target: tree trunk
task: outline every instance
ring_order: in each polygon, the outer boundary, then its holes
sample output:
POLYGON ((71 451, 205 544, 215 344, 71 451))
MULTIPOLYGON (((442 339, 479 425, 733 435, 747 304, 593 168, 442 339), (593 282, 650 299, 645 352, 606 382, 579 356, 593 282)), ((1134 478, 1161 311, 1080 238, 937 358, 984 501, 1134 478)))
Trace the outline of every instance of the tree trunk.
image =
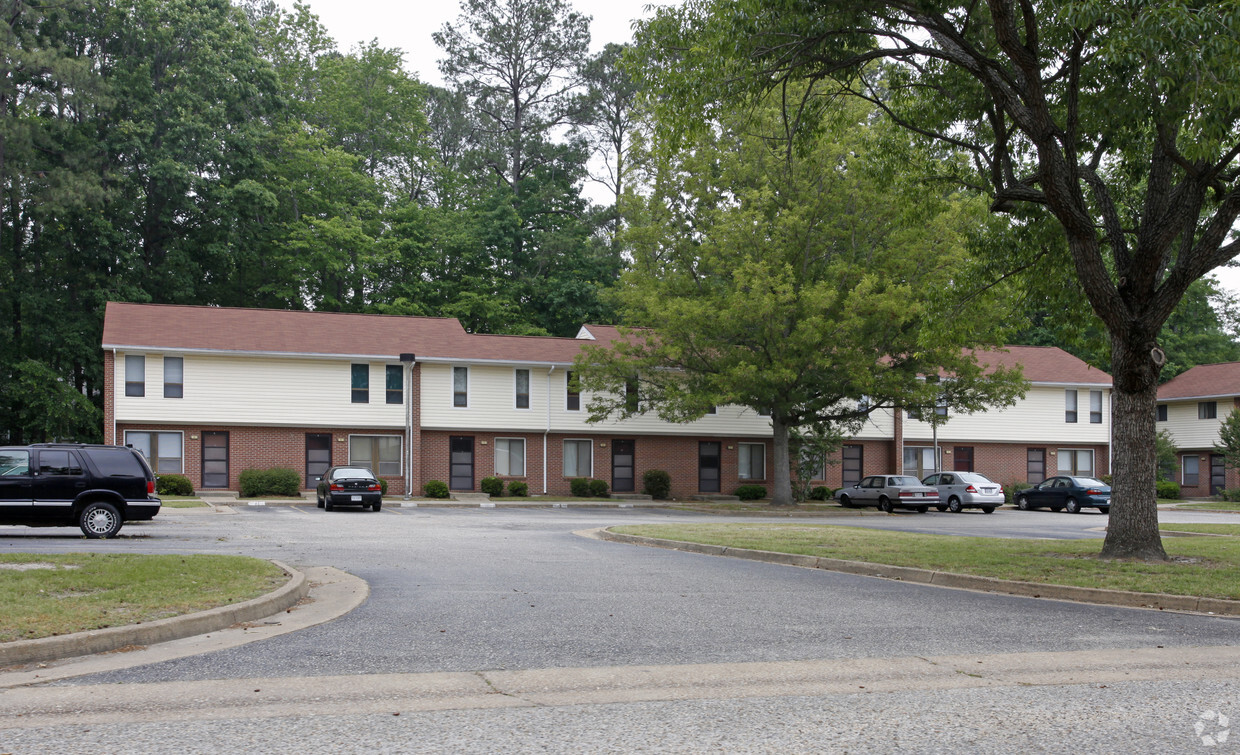
POLYGON ((1145 335, 1135 328, 1124 336, 1112 338, 1113 411, 1112 416, 1112 497, 1108 526, 1101 557, 1158 560, 1167 560, 1158 530, 1156 492, 1155 420, 1159 373, 1165 360, 1152 335, 1145 335))
POLYGON ((774 470, 770 478, 773 484, 771 499, 771 506, 795 505, 796 501, 793 496, 791 480, 791 469, 789 455, 789 429, 787 424, 776 417, 772 415, 773 441, 773 458, 774 470))

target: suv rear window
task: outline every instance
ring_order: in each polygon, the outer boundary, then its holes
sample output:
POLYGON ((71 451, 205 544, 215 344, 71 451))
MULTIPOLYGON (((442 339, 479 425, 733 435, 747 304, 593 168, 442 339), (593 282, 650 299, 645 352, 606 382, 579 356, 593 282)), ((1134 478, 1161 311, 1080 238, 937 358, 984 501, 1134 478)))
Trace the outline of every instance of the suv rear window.
POLYGON ((97 467, 101 476, 146 477, 145 470, 134 454, 128 450, 116 449, 88 449, 86 452, 97 467))

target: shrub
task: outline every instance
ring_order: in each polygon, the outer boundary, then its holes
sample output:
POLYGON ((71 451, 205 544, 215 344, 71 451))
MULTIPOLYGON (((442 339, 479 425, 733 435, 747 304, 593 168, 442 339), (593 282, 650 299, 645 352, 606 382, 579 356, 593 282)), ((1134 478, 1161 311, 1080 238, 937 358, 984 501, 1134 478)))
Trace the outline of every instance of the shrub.
POLYGON ((1032 484, 1025 482, 1011 482, 1001 485, 1005 496, 1005 503, 1010 504, 1015 504, 1015 496, 1018 491, 1030 488, 1032 484))
POLYGON ((1096 478, 1102 482, 1109 486, 1113 484, 1112 481, 1113 478, 1112 475, 1101 475, 1096 478))
POLYGON ((572 495, 578 497, 587 497, 590 493, 590 480, 586 478, 575 478, 570 481, 570 490, 572 495))
POLYGON ((1181 494, 1181 488, 1178 482, 1161 480, 1156 483, 1156 494, 1158 499, 1179 499, 1181 494))
POLYGON ((662 470, 648 470, 643 475, 643 492, 655 499, 667 499, 670 494, 670 486, 671 482, 669 473, 662 470))
POLYGON ((1224 500, 1233 502, 1240 501, 1240 488, 1235 489, 1225 489, 1219 492, 1224 500))
POLYGON ((424 489, 426 496, 432 498, 437 498, 441 499, 449 497, 449 489, 446 483, 436 480, 431 480, 425 483, 424 489))
POLYGON ((755 500, 765 498, 767 494, 766 488, 761 485, 742 485, 735 490, 735 495, 742 500, 755 500))
POLYGON ((825 486, 816 486, 811 491, 809 497, 810 500, 824 501, 830 499, 834 491, 830 488, 825 486))
POLYGON ((381 491, 381 495, 386 495, 388 490, 388 481, 382 478, 378 479, 380 485, 381 491))
POLYGON ((594 479, 589 481, 589 492, 591 497, 608 497, 608 485, 606 481, 594 479))
POLYGON ((178 474, 169 474, 156 476, 156 493, 160 495, 183 496, 190 496, 194 494, 193 486, 189 478, 178 474))
POLYGON ((521 481, 513 481, 508 484, 508 491, 510 496, 515 497, 528 497, 528 483, 521 481))
POLYGON ((301 477, 297 471, 285 468, 273 468, 262 470, 258 469, 244 470, 239 477, 240 497, 251 497, 275 495, 280 496, 299 496, 301 488, 301 477))
POLYGON ((484 477, 479 484, 479 488, 481 492, 494 496, 502 496, 504 485, 503 481, 496 477, 484 477))

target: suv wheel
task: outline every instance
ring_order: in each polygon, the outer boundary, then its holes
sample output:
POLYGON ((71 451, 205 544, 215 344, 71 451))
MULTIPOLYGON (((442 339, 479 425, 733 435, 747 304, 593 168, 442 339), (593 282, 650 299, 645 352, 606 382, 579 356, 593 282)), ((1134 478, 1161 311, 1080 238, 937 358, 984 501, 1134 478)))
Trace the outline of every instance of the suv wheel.
POLYGON ((105 539, 115 536, 120 530, 123 523, 122 517, 116 507, 106 502, 98 501, 88 504, 80 513, 78 522, 80 528, 87 538, 96 539, 105 539))

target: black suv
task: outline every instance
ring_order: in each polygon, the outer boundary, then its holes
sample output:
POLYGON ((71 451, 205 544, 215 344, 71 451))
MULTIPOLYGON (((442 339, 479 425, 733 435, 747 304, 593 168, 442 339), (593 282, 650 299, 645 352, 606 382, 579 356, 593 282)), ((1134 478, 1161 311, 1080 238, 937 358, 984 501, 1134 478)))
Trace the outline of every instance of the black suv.
POLYGON ((142 454, 129 447, 77 444, 36 444, 19 447, 0 447, 0 524, 15 524, 37 527, 78 525, 87 538, 107 538, 117 535, 124 520, 150 520, 160 511, 161 501, 155 495, 155 476, 142 454))

